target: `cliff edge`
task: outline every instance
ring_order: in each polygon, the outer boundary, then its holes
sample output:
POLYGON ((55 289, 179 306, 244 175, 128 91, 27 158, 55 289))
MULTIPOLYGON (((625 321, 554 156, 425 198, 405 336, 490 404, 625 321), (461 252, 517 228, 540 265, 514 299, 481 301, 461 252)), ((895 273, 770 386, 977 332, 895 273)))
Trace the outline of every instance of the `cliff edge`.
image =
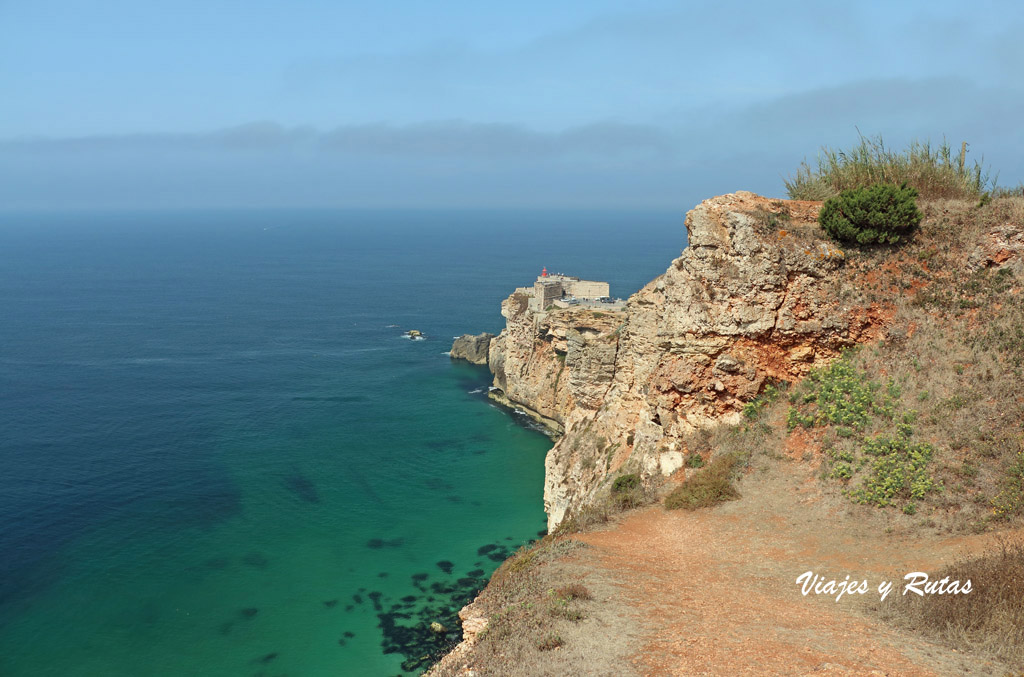
POLYGON ((630 298, 621 312, 576 308, 532 312, 522 291, 513 294, 501 304, 508 325, 490 344, 489 361, 498 400, 529 409, 563 434, 546 458, 545 497, 550 531, 600 492, 611 474, 636 471, 647 481, 678 472, 691 449, 687 439, 697 430, 738 421, 744 408, 772 381, 796 381, 817 364, 835 357, 845 347, 871 338, 885 323, 887 308, 866 302, 853 276, 843 274, 845 253, 823 237, 815 221, 821 203, 771 200, 746 191, 707 199, 686 215, 688 246, 666 271, 630 298))

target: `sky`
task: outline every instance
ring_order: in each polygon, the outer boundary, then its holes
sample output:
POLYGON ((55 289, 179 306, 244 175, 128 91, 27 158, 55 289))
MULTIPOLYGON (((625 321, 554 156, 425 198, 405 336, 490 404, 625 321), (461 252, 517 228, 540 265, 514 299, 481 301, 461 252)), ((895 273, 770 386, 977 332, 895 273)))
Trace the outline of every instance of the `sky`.
POLYGON ((848 148, 864 133, 899 148, 913 140, 970 144, 969 158, 990 167, 1004 186, 1024 181, 1024 4, 1017 2, 688 2, 593 0, 486 2, 200 0, 0 2, 0 209, 73 209, 229 207, 588 208, 688 209, 704 198, 741 189, 783 197, 785 180, 824 146, 848 148))

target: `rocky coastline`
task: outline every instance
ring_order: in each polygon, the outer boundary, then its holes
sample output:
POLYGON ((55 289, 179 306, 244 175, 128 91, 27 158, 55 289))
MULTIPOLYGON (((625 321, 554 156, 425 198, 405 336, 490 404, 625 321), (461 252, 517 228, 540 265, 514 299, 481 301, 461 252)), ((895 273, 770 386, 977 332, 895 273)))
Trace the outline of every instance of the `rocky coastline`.
POLYGON ((462 336, 453 344, 452 356, 470 355, 493 372, 493 400, 524 411, 553 431, 558 440, 546 458, 545 501, 550 530, 603 492, 610 478, 622 472, 636 472, 647 482, 659 481, 681 470, 688 453, 701 453, 688 439, 700 430, 740 420, 744 407, 773 382, 798 380, 814 366, 837 356, 843 348, 871 339, 885 327, 888 309, 866 301, 852 276, 842 274, 845 254, 821 235, 815 220, 820 203, 772 200, 746 191, 707 199, 686 215, 688 246, 663 274, 628 299, 623 310, 568 308, 543 312, 531 310, 523 290, 517 290, 501 303, 506 326, 497 337, 488 338, 487 360, 482 362, 481 337, 462 336))

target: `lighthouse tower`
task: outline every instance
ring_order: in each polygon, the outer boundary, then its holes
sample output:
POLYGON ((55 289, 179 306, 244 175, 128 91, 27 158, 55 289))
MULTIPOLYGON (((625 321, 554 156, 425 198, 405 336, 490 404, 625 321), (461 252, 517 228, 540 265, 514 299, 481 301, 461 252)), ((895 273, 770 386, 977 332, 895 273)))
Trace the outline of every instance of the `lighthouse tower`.
POLYGON ((547 277, 548 275, 548 273, 546 267, 544 267, 542 271, 542 277, 547 277))

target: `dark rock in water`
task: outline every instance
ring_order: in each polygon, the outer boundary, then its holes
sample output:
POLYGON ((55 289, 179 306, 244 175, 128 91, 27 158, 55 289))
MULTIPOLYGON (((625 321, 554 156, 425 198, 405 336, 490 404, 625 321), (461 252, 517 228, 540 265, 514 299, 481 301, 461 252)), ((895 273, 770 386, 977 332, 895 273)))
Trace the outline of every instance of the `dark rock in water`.
POLYGON ((478 335, 465 334, 454 340, 450 355, 452 359, 464 359, 474 364, 483 365, 487 365, 490 342, 495 336, 486 332, 478 335))
POLYGON ((324 606, 328 608, 332 608, 336 606, 338 604, 339 600, 335 599, 334 600, 330 600, 326 601, 323 602, 324 606))
POLYGON ((503 562, 508 556, 507 552, 498 552, 489 554, 487 559, 497 562, 503 562))
POLYGON ((454 565, 451 561, 444 560, 436 563, 436 564, 444 573, 449 574, 453 573, 454 565))
POLYGON ((475 455, 482 455, 488 452, 487 451, 486 449, 476 449, 471 452, 475 455))
POLYGON ((343 638, 339 638, 338 640, 338 644, 341 646, 345 646, 347 644, 347 640, 343 638))
POLYGON ((349 631, 345 631, 343 634, 344 637, 349 638, 354 638, 355 636, 354 632, 349 631))
MULTIPOLYGON (((433 593, 424 605, 424 597, 409 594, 401 599, 402 605, 391 605, 388 613, 377 613, 383 638, 381 644, 383 654, 399 653, 404 657, 403 669, 410 671, 419 670, 436 661, 459 642, 459 633, 448 629, 459 627, 458 611, 482 589, 483 583, 479 578, 464 578, 456 582, 436 581, 428 584, 433 593)), ((424 573, 413 575, 413 580, 419 589, 425 592, 427 588, 421 584, 429 577, 424 573)), ((450 565, 454 570, 454 565, 444 560, 443 565, 450 565)), ((438 568, 447 569, 439 563, 438 568)))
POLYGON ((372 549, 380 549, 386 547, 400 547, 404 542, 404 538, 398 538, 387 540, 378 538, 374 538, 367 541, 366 546, 372 549))
POLYGON ((463 499, 456 495, 449 495, 444 498, 449 502, 457 504, 462 503, 463 499))
POLYGON ((304 396, 295 396, 291 398, 294 401, 328 402, 335 403, 345 403, 364 402, 368 400, 368 397, 360 395, 349 395, 345 396, 328 396, 324 397, 304 396))
POLYGON ((430 589, 434 592, 440 594, 449 594, 454 592, 458 590, 458 587, 455 585, 451 585, 440 582, 436 582, 431 584, 430 589))
POLYGON ((259 552, 255 552, 247 554, 243 557, 243 561, 245 564, 256 568, 263 569, 267 567, 268 563, 267 559, 259 552))
POLYGON ((233 628, 235 622, 231 621, 226 621, 228 622, 223 623, 219 626, 219 630, 220 634, 225 635, 229 634, 233 628))
POLYGON ((346 613, 347 612, 349 612, 353 611, 354 607, 353 605, 347 605, 345 608, 346 613))
POLYGON ((363 600, 362 596, 358 594, 354 594, 352 597, 353 601, 357 604, 362 604, 363 600))
POLYGON ((496 544, 489 544, 480 547, 477 551, 477 555, 483 556, 496 550, 500 547, 496 544))
POLYGON ((278 657, 278 652, 274 652, 265 655, 258 659, 257 660, 261 663, 265 663, 263 664, 269 663, 278 657))
POLYGON ((476 569, 469 571, 467 575, 474 578, 479 578, 483 576, 485 572, 481 569, 476 569))
POLYGON ((401 666, 404 671, 418 671, 421 667, 425 667, 430 660, 430 656, 422 656, 424 657, 410 658, 402 662, 401 666))
POLYGON ((369 593, 368 595, 371 600, 376 611, 381 612, 383 609, 381 602, 382 593, 374 591, 369 593))
POLYGON ((316 487, 312 480, 300 473, 292 473, 284 479, 284 486, 290 491, 304 501, 311 503, 320 503, 320 498, 316 487))
POLYGON ((441 491, 450 491, 455 488, 453 484, 439 478, 430 478, 425 481, 425 485, 432 490, 441 491))
POLYGON ((240 615, 245 618, 250 619, 255 617, 258 612, 258 608, 245 608, 240 611, 240 615))
POLYGON ((504 540, 508 541, 512 541, 513 539, 514 538, 510 536, 506 536, 504 540))
POLYGON ((385 578, 389 576, 389 573, 387 572, 382 572, 378 573, 378 575, 379 578, 385 578))
POLYGON ((542 537, 543 537, 549 534, 548 533, 547 529, 543 529, 543 530, 537 532, 537 536, 542 537))
POLYGON ((432 440, 424 442, 424 445, 433 450, 440 451, 455 448, 461 448, 465 446, 465 442, 463 440, 456 438, 447 438, 449 439, 437 440, 432 440))

